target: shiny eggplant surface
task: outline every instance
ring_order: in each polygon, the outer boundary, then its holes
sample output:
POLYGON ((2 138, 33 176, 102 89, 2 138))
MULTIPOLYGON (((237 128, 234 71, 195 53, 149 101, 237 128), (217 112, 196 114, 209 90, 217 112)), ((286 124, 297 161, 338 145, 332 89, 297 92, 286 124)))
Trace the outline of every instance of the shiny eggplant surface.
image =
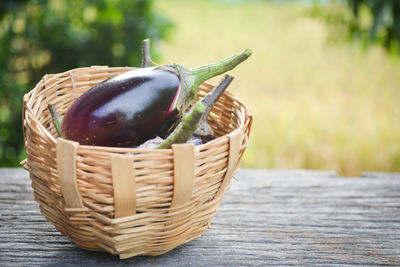
POLYGON ((126 72, 101 82, 80 96, 68 109, 62 121, 62 137, 76 141, 83 145, 114 146, 134 147, 157 135, 161 129, 165 129, 174 119, 170 117, 176 116, 176 103, 180 89, 180 79, 174 70, 161 67, 149 67, 126 72))

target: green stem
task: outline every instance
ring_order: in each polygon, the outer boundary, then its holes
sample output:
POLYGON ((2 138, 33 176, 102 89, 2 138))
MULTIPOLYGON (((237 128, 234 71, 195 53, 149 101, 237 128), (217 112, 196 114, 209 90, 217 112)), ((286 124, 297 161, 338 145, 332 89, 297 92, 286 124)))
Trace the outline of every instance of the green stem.
POLYGON ((191 74, 193 77, 195 86, 197 87, 204 82, 209 79, 216 76, 224 73, 231 70, 249 57, 252 53, 252 50, 247 49, 240 52, 222 60, 216 63, 210 64, 193 69, 190 70, 191 74))
POLYGON ((61 119, 55 108, 54 104, 48 104, 48 108, 50 112, 52 119, 53 123, 55 127, 59 137, 62 135, 61 126, 61 119))
POLYGON ((196 129, 201 118, 205 111, 205 106, 200 102, 196 102, 190 111, 186 114, 184 116, 182 120, 175 129, 157 148, 161 149, 166 148, 170 148, 172 144, 179 143, 185 143, 193 134, 196 129))
POLYGON ((233 77, 229 75, 225 75, 224 77, 215 88, 208 93, 201 101, 204 105, 206 109, 205 113, 204 113, 203 117, 207 117, 212 109, 214 105, 219 98, 224 92, 233 80, 233 77))
POLYGON ((152 62, 150 52, 150 40, 148 39, 144 39, 142 42, 142 57, 141 68, 150 67, 152 66, 152 62))
POLYGON ((207 118, 213 107, 216 102, 233 80, 233 77, 229 75, 225 75, 224 77, 215 88, 208 93, 201 101, 205 107, 205 111, 201 118, 201 119, 197 128, 194 133, 195 135, 200 136, 214 136, 214 133, 207 121, 207 118))
POLYGON ((252 53, 252 50, 247 49, 222 60, 218 62, 198 67, 199 68, 189 69, 177 64, 170 65, 168 66, 176 70, 181 79, 181 90, 178 97, 177 106, 178 110, 184 110, 193 103, 196 97, 197 91, 198 86, 207 80, 211 78, 224 73, 234 68, 249 57, 252 53))

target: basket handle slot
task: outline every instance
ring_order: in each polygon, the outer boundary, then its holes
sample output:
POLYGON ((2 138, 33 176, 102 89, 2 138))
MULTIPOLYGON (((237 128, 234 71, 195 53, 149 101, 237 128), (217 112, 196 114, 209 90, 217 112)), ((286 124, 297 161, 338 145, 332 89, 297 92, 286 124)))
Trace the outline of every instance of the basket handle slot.
POLYGON ((57 160, 58 176, 61 189, 61 192, 66 204, 66 208, 84 208, 80 194, 78 189, 76 177, 76 158, 77 150, 79 143, 63 139, 64 138, 58 138, 57 141, 56 152, 57 160))
POLYGON ((120 155, 116 154, 111 156, 111 166, 113 185, 114 200, 115 218, 118 218, 132 215, 136 213, 136 186, 135 177, 134 162, 133 155, 120 155))
POLYGON ((240 151, 243 138, 243 132, 239 130, 235 130, 227 135, 229 139, 229 154, 227 170, 225 174, 224 178, 214 198, 216 198, 220 196, 225 190, 227 186, 229 186, 231 180, 238 166, 239 160, 240 151))
POLYGON ((189 202, 191 198, 193 189, 195 152, 193 144, 173 144, 172 147, 173 154, 174 176, 174 180, 173 195, 171 204, 171 208, 174 207, 181 206, 189 202))

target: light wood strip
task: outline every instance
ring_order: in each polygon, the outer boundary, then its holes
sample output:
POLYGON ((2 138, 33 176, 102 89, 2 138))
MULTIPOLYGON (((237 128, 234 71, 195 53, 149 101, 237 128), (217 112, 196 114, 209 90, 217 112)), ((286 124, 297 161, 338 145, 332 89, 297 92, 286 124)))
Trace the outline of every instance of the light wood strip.
POLYGON ((135 172, 133 162, 133 155, 124 155, 112 154, 111 157, 111 165, 114 197, 115 218, 125 217, 136 213, 136 191, 135 172))
POLYGON ((172 200, 171 207, 175 207, 183 205, 190 201, 191 196, 193 188, 194 172, 194 146, 190 144, 172 144, 174 167, 174 183, 173 196, 172 200))
POLYGON ((71 82, 73 90, 73 99, 76 100, 77 96, 77 89, 75 83, 74 75, 72 71, 69 71, 71 82))
POLYGON ((58 175, 59 180, 62 194, 64 198, 66 204, 66 208, 84 208, 79 191, 77 186, 76 177, 76 154, 79 143, 59 138, 58 137, 57 142, 57 147, 56 147, 58 175))
POLYGON ((220 186, 218 191, 215 196, 215 198, 221 195, 225 190, 227 186, 229 186, 231 180, 238 166, 239 154, 243 137, 243 132, 238 130, 236 130, 228 134, 229 142, 229 156, 227 170, 223 181, 220 186))

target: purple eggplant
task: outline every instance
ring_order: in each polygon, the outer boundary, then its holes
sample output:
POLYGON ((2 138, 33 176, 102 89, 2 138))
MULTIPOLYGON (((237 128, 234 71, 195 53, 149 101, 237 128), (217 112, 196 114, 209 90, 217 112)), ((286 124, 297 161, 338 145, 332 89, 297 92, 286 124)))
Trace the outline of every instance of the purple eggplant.
POLYGON ((76 141, 81 144, 107 146, 135 146, 158 134, 158 130, 175 114, 175 104, 180 85, 180 80, 176 73, 169 69, 153 67, 134 70, 121 74, 96 85, 76 100, 68 110, 62 121, 62 136, 67 139, 76 141))
POLYGON ((234 55, 219 62, 193 69, 189 69, 177 64, 154 67, 147 67, 130 71, 108 79, 98 84, 79 97, 69 108, 64 115, 61 126, 61 137, 76 141, 84 145, 115 146, 134 147, 160 134, 160 132, 171 127, 181 118, 182 114, 193 102, 196 96, 197 87, 206 80, 232 69, 251 55, 251 50, 245 50, 240 53, 234 55))

